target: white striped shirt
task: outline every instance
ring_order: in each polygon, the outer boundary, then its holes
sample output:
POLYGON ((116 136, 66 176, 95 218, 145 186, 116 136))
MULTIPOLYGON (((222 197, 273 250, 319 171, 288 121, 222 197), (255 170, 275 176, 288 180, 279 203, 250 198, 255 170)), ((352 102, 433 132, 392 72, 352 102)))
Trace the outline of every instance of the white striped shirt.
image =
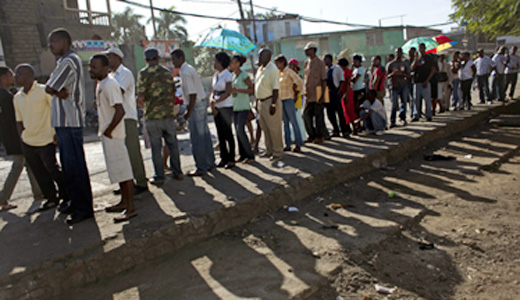
POLYGON ((60 58, 46 85, 56 91, 60 91, 65 88, 69 94, 68 99, 59 99, 55 94, 52 99, 51 114, 51 125, 54 127, 84 127, 84 108, 83 73, 82 62, 78 55, 71 51, 69 51, 60 58))

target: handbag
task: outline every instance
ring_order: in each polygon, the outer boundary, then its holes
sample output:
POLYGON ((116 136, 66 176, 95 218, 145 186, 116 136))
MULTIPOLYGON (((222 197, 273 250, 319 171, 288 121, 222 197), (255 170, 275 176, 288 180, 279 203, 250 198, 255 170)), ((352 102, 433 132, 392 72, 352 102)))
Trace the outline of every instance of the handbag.
POLYGON ((437 73, 437 78, 438 82, 447 82, 448 80, 448 76, 447 72, 441 72, 437 73))

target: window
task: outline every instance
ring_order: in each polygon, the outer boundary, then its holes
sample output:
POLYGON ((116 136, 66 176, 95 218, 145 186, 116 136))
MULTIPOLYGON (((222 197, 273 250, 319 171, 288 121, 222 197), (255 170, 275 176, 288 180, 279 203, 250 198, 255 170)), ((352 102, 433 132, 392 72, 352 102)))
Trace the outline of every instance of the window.
POLYGON ((285 36, 291 36, 291 27, 290 22, 286 22, 284 23, 285 29, 285 36))
POLYGON ((376 31, 374 32, 367 32, 366 35, 366 45, 369 46, 374 46, 383 45, 384 43, 383 36, 383 32, 381 31, 376 31))

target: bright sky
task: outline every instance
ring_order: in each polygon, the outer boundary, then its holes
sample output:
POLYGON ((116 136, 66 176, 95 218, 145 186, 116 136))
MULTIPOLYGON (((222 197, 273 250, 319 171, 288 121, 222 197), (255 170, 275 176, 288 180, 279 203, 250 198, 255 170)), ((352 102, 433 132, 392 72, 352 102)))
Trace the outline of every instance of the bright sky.
MULTIPOLYGON (((275 7, 279 10, 304 16, 323 19, 360 24, 364 24, 377 26, 380 18, 383 26, 404 25, 424 26, 448 22, 452 9, 450 0, 425 1, 409 0, 390 1, 384 0, 355 1, 349 0, 323 0, 313 1, 291 0, 254 0, 253 4, 265 7, 275 7), (400 15, 405 15, 401 19, 400 15)), ((167 8, 174 4, 177 11, 216 16, 239 18, 238 5, 234 0, 152 0, 155 7, 167 8)), ((200 36, 219 24, 226 28, 237 30, 238 26, 236 22, 192 17, 185 17, 188 23, 184 26, 188 29, 190 39, 196 41, 200 36)), ((303 34, 354 29, 348 26, 319 23, 312 23, 301 21, 303 34)), ((116 0, 110 0, 112 11, 119 12, 124 10, 127 4, 116 0)), ((144 23, 150 18, 150 10, 132 6, 135 12, 145 16, 144 23)), ((456 26, 456 23, 451 25, 434 27, 445 31, 456 26)), ((146 29, 148 37, 154 33, 151 25, 147 25, 146 29)), ((132 0, 136 2, 149 5, 151 0, 132 0)), ((262 13, 267 11, 254 7, 255 13, 262 13)), ((250 10, 249 5, 243 5, 244 10, 250 10)), ((96 0, 95 5, 104 1, 96 0)), ((249 1, 243 0, 244 3, 249 1)))

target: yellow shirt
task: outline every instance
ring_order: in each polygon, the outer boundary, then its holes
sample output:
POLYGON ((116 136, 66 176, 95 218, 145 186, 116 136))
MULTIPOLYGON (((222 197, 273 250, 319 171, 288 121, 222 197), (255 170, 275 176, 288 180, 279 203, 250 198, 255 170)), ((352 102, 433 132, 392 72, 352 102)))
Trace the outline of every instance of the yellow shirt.
POLYGON ((257 71, 255 78, 255 97, 258 99, 264 99, 269 97, 273 95, 273 90, 280 90, 280 73, 278 69, 274 65, 271 61, 264 67, 260 67, 257 71))
POLYGON ((293 86, 296 85, 298 90, 303 90, 303 81, 299 75, 294 71, 288 67, 284 67, 286 68, 280 73, 280 100, 292 99, 296 101, 298 99, 294 99, 294 93, 293 86))
POLYGON ((17 122, 22 122, 25 129, 24 130, 21 137, 23 142, 28 145, 37 147, 47 145, 53 142, 55 132, 51 125, 51 106, 52 96, 45 92, 45 86, 35 81, 27 94, 23 91, 23 87, 14 97, 14 103, 16 119, 17 122))

